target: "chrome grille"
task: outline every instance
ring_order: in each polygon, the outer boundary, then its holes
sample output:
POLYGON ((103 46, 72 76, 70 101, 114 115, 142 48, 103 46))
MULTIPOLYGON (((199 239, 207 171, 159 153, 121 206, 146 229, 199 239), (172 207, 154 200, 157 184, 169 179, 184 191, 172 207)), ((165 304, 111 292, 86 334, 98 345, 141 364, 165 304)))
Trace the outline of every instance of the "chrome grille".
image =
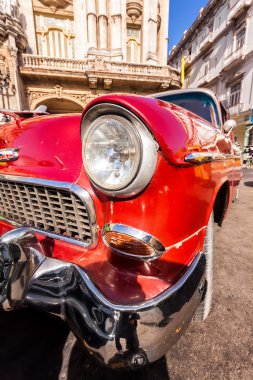
POLYGON ((0 182, 0 215, 5 218, 18 224, 40 230, 44 232, 82 241, 89 245, 92 241, 92 234, 88 211, 84 202, 80 199, 78 195, 68 190, 34 184, 4 180, 0 182))

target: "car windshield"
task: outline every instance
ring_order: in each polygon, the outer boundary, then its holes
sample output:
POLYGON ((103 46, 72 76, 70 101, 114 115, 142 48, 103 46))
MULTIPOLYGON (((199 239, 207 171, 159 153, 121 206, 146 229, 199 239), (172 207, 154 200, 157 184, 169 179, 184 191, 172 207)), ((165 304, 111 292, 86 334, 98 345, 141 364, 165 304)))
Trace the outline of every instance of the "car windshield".
POLYGON ((181 92, 183 93, 161 95, 157 97, 158 99, 178 105, 196 114, 211 123, 217 126, 220 126, 219 117, 217 107, 212 97, 207 94, 199 92, 181 92))

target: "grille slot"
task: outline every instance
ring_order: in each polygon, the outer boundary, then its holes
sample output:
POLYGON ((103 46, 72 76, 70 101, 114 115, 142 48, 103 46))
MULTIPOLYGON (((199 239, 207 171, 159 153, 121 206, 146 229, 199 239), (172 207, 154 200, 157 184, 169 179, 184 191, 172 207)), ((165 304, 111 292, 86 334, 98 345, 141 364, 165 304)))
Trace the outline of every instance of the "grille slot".
POLYGON ((44 232, 61 236, 85 242, 86 245, 90 245, 92 241, 92 228, 90 223, 88 210, 83 200, 78 195, 71 191, 66 189, 62 189, 41 185, 36 185, 28 183, 0 180, 0 212, 1 216, 18 224, 40 230, 44 232))

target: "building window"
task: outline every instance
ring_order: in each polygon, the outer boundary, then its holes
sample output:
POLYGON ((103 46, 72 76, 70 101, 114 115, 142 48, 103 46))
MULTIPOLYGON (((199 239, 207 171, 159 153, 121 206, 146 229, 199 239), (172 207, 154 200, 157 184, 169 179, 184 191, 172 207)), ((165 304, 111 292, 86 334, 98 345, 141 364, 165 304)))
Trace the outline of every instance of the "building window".
POLYGON ((127 61, 129 62, 136 63, 140 63, 141 61, 141 32, 140 28, 136 28, 129 26, 127 28, 127 61))
POLYGON ((190 84, 190 76, 189 75, 185 77, 185 88, 188 88, 190 84))
POLYGON ((211 21, 208 26, 208 33, 212 33, 214 29, 214 23, 215 22, 211 21))
POLYGON ((207 62, 206 64, 205 62, 204 69, 204 75, 206 76, 208 74, 209 70, 209 62, 207 62))
POLYGON ((174 60, 176 61, 172 61, 171 66, 176 69, 179 69, 180 70, 179 64, 179 60, 174 60))
POLYGON ((203 29, 200 35, 199 44, 200 45, 205 39, 208 33, 207 30, 207 28, 206 28, 204 29, 203 29))
POLYGON ((231 86, 230 89, 230 99, 229 103, 230 107, 232 107, 240 103, 241 93, 241 83, 237 83, 237 84, 231 86))
POLYGON ((207 76, 209 72, 209 60, 205 61, 203 61, 202 65, 199 71, 199 79, 201 79, 207 76))
POLYGON ((239 49, 244 45, 245 41, 246 30, 245 28, 241 30, 237 33, 236 38, 236 47, 237 51, 239 49))
POLYGON ((231 38, 229 38, 226 43, 226 45, 225 58, 229 57, 233 52, 233 48, 234 40, 231 38))
POLYGON ((36 34, 37 40, 38 54, 40 55, 58 58, 67 58, 71 59, 75 58, 75 36, 73 32, 74 29, 73 20, 60 18, 61 17, 53 17, 45 15, 39 15, 35 15, 36 25, 36 34))

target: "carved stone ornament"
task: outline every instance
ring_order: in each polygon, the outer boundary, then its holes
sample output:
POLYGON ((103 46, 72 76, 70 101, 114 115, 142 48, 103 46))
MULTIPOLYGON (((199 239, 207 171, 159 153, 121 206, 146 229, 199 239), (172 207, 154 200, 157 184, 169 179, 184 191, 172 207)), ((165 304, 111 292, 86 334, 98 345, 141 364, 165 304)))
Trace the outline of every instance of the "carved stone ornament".
POLYGON ((127 8, 126 6, 127 11, 127 15, 131 20, 133 23, 141 16, 142 12, 143 5, 142 4, 142 0, 137 0, 133 1, 131 0, 127 0, 127 8))
POLYGON ((16 11, 15 16, 13 16, 8 13, 4 14, 0 12, 0 45, 7 39, 9 34, 10 34, 15 37, 16 43, 16 47, 20 50, 24 50, 27 45, 27 39, 22 27, 19 21, 15 18, 17 14, 17 12, 16 11))
POLYGON ((42 91, 33 91, 27 90, 26 89, 25 94, 27 98, 28 96, 29 102, 30 107, 33 102, 34 101, 38 99, 42 98, 48 95, 48 92, 42 91))
POLYGON ((62 99, 62 97, 63 87, 59 85, 57 85, 54 87, 55 91, 56 98, 61 99, 62 99))
POLYGON ((38 0, 45 6, 49 6, 52 11, 56 11, 58 9, 65 8, 69 5, 71 5, 73 4, 73 0, 38 0))
POLYGON ((16 58, 18 53, 18 49, 14 47, 9 47, 8 49, 11 56, 15 58, 16 58))
POLYGON ((74 93, 71 91, 64 90, 62 86, 60 85, 56 85, 53 89, 49 88, 43 91, 42 89, 35 89, 31 90, 27 88, 25 90, 25 94, 28 99, 30 108, 34 109, 33 108, 38 105, 38 102, 43 101, 46 99, 55 99, 53 98, 72 100, 72 101, 78 103, 81 107, 81 105, 84 106, 93 99, 100 95, 94 95, 89 92, 84 92, 74 93))

